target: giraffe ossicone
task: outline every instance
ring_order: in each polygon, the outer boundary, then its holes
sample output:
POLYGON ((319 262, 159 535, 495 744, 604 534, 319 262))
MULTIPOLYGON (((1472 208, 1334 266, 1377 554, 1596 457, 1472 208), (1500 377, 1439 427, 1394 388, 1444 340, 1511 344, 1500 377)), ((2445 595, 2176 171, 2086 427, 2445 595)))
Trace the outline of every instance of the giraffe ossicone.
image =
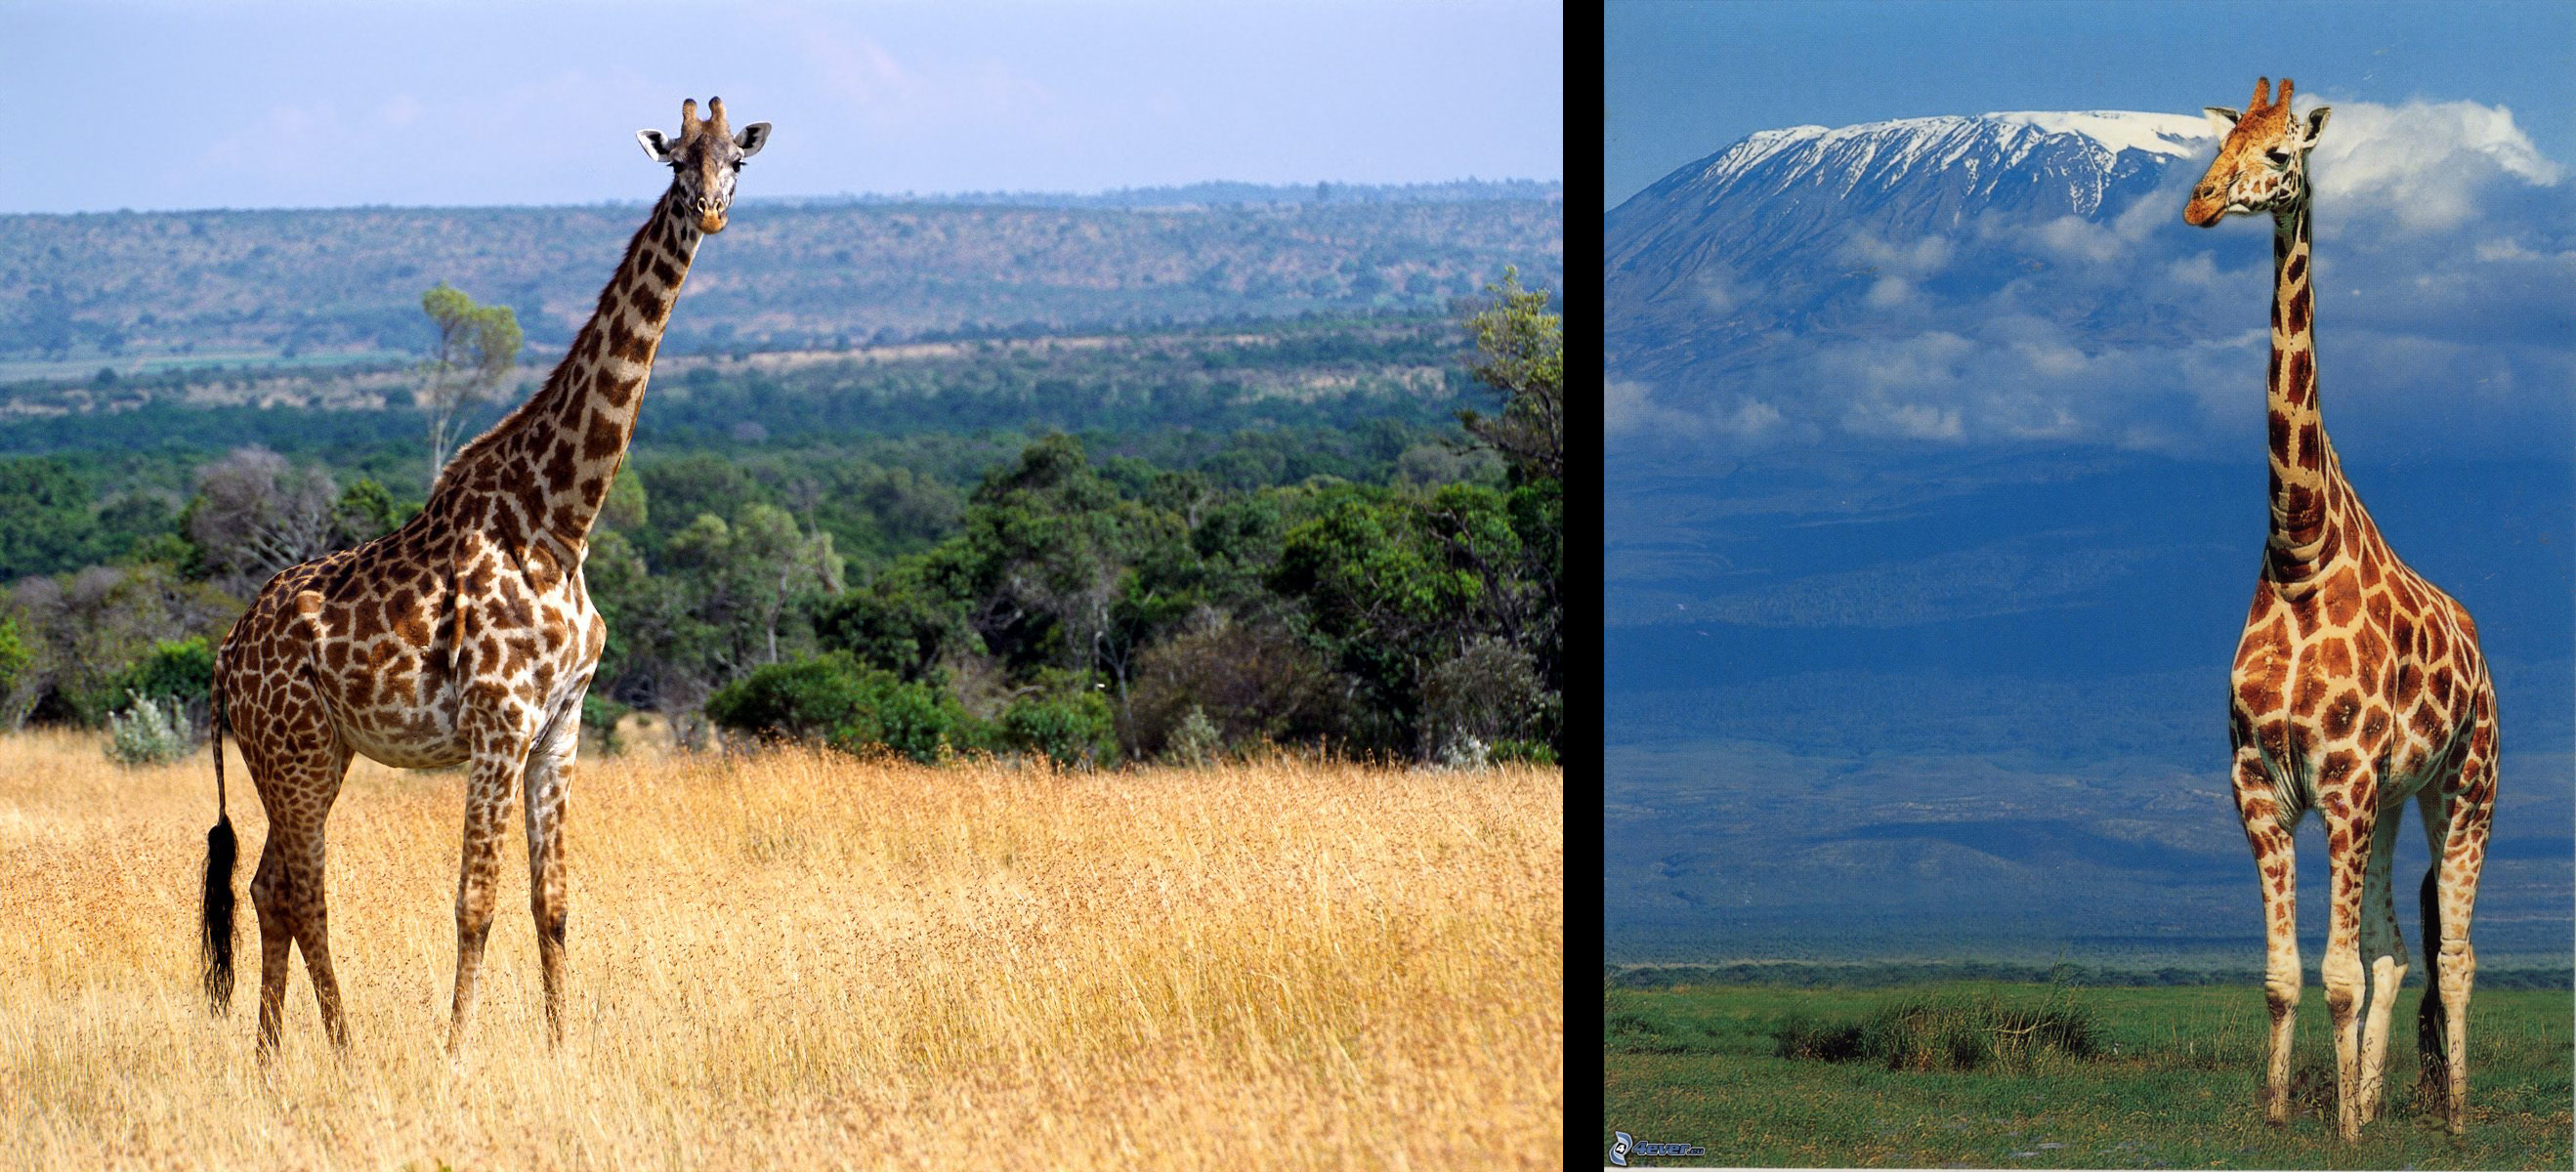
MULTIPOLYGON (((276 1050, 291 949, 302 950, 329 1037, 344 1046, 348 1037, 327 941, 323 828, 354 754, 399 767, 469 766, 457 904, 458 955, 448 1048, 460 1049, 472 1011, 511 804, 522 797, 549 1037, 561 1041, 568 893, 561 837, 578 743, 579 711, 607 633, 582 579, 588 534, 626 453, 661 336, 701 238, 724 228, 739 169, 768 139, 766 122, 731 133, 719 98, 702 121, 689 100, 676 140, 648 130, 638 136, 673 176, 562 361, 531 397, 448 462, 421 512, 389 536, 278 572, 222 641, 216 661, 213 750, 222 812, 225 730, 239 743, 270 825, 250 887, 261 936, 260 1052, 276 1050)), ((202 917, 207 993, 220 1010, 232 988, 232 826, 225 811, 210 833, 202 917)))
POLYGON ((2287 1124, 2290 1060, 2302 979, 2296 930, 2293 831, 2310 809, 2325 823, 2329 884, 2328 938, 2321 966, 2336 1054, 2338 1135, 2350 1140, 2377 1115, 2383 1099, 2388 1024, 2407 964, 2394 913, 2392 857, 2405 802, 2414 799, 2435 859, 2420 888, 2428 984, 2417 1014, 2421 1076, 2453 1135, 2466 1125, 2466 1009, 2476 969, 2468 928, 2492 820, 2499 740, 2493 687, 2468 610, 2396 558, 2343 473, 2323 425, 2317 393, 2307 158, 2328 123, 2326 106, 2294 117, 2288 78, 2274 99, 2264 78, 2244 111, 2208 108, 2229 130, 2184 211, 2186 222, 2206 228, 2228 215, 2267 213, 2273 218, 2275 274, 2267 382, 2270 521, 2258 582, 2231 672, 2232 793, 2260 875, 2268 944, 2265 989, 2272 1024, 2262 1104, 2270 1123, 2287 1124))

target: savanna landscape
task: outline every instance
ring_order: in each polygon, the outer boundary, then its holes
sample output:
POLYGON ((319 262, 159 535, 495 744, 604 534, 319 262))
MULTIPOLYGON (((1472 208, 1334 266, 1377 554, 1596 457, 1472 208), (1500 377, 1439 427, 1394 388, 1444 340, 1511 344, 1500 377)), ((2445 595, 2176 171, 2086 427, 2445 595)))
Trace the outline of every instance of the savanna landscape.
MULTIPOLYGON (((179 46, 164 24, 46 14, 124 61, 172 51, 181 74, 242 28, 262 31, 246 52, 364 64, 310 100, 394 104, 395 120, 255 136, 285 184, 86 185, 109 151, 24 203, 0 195, 0 1131, 11 1167, 738 1168, 1010 1163, 1048 1167, 1533 1168, 1558 1164, 1563 1134, 1563 184, 1425 177, 1421 140, 1348 184, 1353 129, 1331 118, 1326 152, 1259 183, 1208 179, 1207 139, 1142 188, 1132 118, 1074 107, 1140 82, 1157 118, 1219 108, 1226 141, 1285 113, 1208 102, 1170 72, 1323 30, 1305 13, 1226 12, 1210 27, 1091 9, 1070 16, 1101 52, 995 48, 1067 16, 948 6, 923 30, 788 5, 724 67, 737 110, 655 74, 650 111, 565 63, 549 10, 510 10, 510 35, 442 54, 452 13, 237 15, 179 46), (337 997, 290 959, 281 1045, 260 1045, 261 917, 337 971, 337 997), (532 103, 453 77, 393 79, 424 61, 473 70, 513 66, 572 79, 532 103), (1045 122, 951 99, 1011 73, 1100 68, 1123 51, 1152 66, 1003 89, 1045 122), (460 125, 499 110, 515 161, 460 189, 460 125), (851 64, 904 58, 928 87, 892 102, 853 99, 851 64), (404 105, 468 92, 478 104, 409 129, 404 105), (1001 54, 940 79, 954 45, 1001 54), (1074 142, 1082 178, 1036 158, 1074 142)), ((1553 62, 1552 7, 1476 22, 1553 62)), ((1516 161, 1557 111, 1553 83, 1504 139, 1516 161)), ((169 102, 119 115, 140 139, 165 132, 169 102)), ((1228 72, 1227 96, 1280 91, 1228 72)))
POLYGON ((2571 998, 2566 988, 2480 989, 2470 1014, 2471 1120, 2465 1137, 2446 1136, 2437 1096, 2418 1090, 2414 1024, 2419 987, 2401 989, 2392 1033, 2387 1108, 2355 1144, 2335 1140, 2333 1059, 2322 996, 2302 999, 2289 1126, 2269 1127, 2258 1100, 2268 1023, 2260 992, 2245 984, 2172 987, 2080 987, 2062 983, 1947 980, 1926 972, 1909 982, 1867 989, 1734 984, 1611 989, 1605 1004, 1607 1147, 1614 1127, 1647 1142, 1687 1142, 1707 1149, 1698 1159, 1634 1158, 1636 1165, 2153 1168, 2564 1168, 2572 1157, 2571 998))
MULTIPOLYGON (((1552 769, 1416 770, 1365 767, 1287 753, 1204 768, 1076 772, 991 758, 936 767, 804 747, 736 754, 670 752, 665 729, 629 718, 629 752, 582 765, 569 815, 571 977, 565 1045, 546 1046, 524 868, 506 865, 482 1002, 465 1055, 451 1067, 444 1045, 455 944, 453 898, 464 774, 356 765, 331 826, 331 936, 353 1038, 344 1055, 327 1045, 300 965, 290 985, 282 1053, 268 1066, 254 1057, 255 932, 244 918, 245 969, 227 1015, 209 1015, 199 983, 196 885, 215 794, 206 757, 135 769, 108 761, 99 734, 49 730, 0 740, 0 1099, 17 1167, 667 1168, 885 1165, 994 1159, 1054 1167, 1549 1167, 1557 1163, 1562 1094, 1562 775, 1552 769)), ((231 795, 246 850, 256 851, 262 820, 243 787, 231 795)))

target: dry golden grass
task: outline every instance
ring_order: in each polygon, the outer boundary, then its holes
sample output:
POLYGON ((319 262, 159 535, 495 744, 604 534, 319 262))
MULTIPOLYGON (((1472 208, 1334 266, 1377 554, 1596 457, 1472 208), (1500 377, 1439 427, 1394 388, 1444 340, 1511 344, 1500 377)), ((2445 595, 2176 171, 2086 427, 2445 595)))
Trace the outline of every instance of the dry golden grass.
MULTIPOLYGON (((133 771, 108 763, 95 736, 32 734, 0 740, 0 1117, 10 1166, 664 1168, 996 1163, 1023 1166, 1386 1168, 1550 1166, 1561 1156, 1562 777, 1558 772, 1412 773, 1286 761, 1205 771, 1062 774, 986 765, 933 770, 810 753, 588 761, 574 786, 569 825, 573 901, 566 1045, 546 1047, 522 855, 513 850, 466 1060, 452 1068, 444 1054, 463 777, 358 764, 334 813, 329 878, 332 938, 354 1041, 344 1057, 327 1046, 299 959, 281 1058, 267 1070, 254 1057, 257 925, 243 892, 240 984, 229 1016, 210 1017, 198 990, 197 893, 214 794, 207 759, 133 771)), ((229 767, 245 889, 265 828, 236 754, 229 767)))

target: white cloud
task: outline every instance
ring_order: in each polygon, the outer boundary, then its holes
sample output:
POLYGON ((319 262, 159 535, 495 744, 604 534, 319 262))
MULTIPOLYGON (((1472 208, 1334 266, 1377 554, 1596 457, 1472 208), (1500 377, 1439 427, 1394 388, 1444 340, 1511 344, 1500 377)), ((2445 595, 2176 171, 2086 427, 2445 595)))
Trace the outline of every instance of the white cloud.
POLYGON ((1906 242, 1888 242, 1866 232, 1851 237, 1845 247, 1846 254, 1854 261, 1900 276, 1919 279, 1933 275, 1948 265, 1956 253, 1956 246, 1951 239, 1941 236, 1928 236, 1906 242))
POLYGON ((2482 192, 2499 181, 2531 186, 2555 186, 2562 168, 2542 155, 2517 125, 2510 109, 2465 101, 2434 103, 2415 101, 2396 106, 2365 102, 2333 102, 2329 122, 2309 161, 2318 197, 2327 206, 2384 211, 2408 229, 2437 231, 2451 229, 2479 213, 2482 192))
POLYGON ((1845 418, 1846 429, 1856 434, 1920 440, 1958 440, 1963 434, 1960 411, 1955 407, 1941 407, 1919 403, 1889 404, 1881 402, 1854 403, 1845 418))
POLYGON ((1916 291, 1906 280, 1895 276, 1886 276, 1873 283, 1865 299, 1868 305, 1879 308, 1889 308, 1902 305, 1916 298, 1916 291))

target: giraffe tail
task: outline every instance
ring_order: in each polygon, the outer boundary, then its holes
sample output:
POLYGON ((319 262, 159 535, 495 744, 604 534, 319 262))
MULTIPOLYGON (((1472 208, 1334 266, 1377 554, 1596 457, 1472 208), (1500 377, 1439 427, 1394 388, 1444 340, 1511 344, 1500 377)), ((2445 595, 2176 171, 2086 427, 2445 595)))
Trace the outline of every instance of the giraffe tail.
POLYGON ((210 705, 210 733, 218 791, 219 821, 207 834, 207 858, 203 884, 202 923, 205 992, 214 1011, 222 1014, 228 1007, 233 985, 235 895, 231 884, 237 857, 237 842, 225 802, 223 741, 226 721, 221 692, 221 674, 218 670, 210 705))
POLYGON ((2427 984, 2419 1003, 2418 1026, 2419 1063, 2425 1085, 2436 1093, 2447 1086, 2446 1012, 2441 999, 2441 981, 2438 952, 2441 933, 2438 888, 2440 861, 2436 859, 2425 875, 2419 895, 2427 984))

